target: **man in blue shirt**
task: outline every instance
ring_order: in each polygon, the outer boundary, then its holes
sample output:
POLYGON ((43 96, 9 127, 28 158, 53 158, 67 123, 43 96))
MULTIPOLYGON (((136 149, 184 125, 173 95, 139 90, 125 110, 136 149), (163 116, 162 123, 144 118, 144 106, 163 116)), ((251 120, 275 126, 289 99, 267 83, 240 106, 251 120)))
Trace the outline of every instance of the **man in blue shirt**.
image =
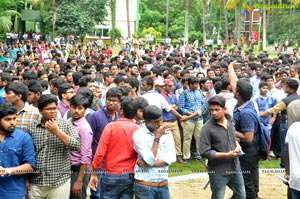
POLYGON ((24 198, 26 193, 24 176, 23 174, 31 172, 36 167, 35 154, 34 147, 32 139, 30 135, 20 130, 15 129, 16 115, 16 109, 12 105, 8 104, 1 104, 0 107, 0 198, 13 199, 20 199, 24 198))
POLYGON ((191 76, 188 81, 189 88, 184 91, 184 92, 180 94, 179 99, 179 103, 178 107, 180 112, 184 115, 189 115, 189 116, 193 115, 195 116, 187 121, 181 123, 182 125, 184 137, 183 140, 183 159, 189 160, 191 156, 190 149, 192 138, 194 136, 196 143, 196 147, 197 159, 201 160, 199 148, 199 143, 198 141, 200 136, 200 132, 203 125, 203 119, 202 114, 205 103, 204 99, 202 95, 198 89, 199 87, 199 81, 197 77, 191 76))

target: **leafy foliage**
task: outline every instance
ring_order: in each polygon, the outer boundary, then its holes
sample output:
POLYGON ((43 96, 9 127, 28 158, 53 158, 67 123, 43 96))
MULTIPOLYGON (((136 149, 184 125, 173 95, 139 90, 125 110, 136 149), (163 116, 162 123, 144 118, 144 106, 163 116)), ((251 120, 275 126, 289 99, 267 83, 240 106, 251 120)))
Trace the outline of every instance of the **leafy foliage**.
POLYGON ((4 33, 5 32, 10 31, 11 28, 13 24, 12 19, 13 16, 20 16, 20 13, 18 12, 17 11, 18 8, 24 4, 24 0, 1 0, 0 3, 0 33, 4 33))
POLYGON ((54 13, 56 13, 55 28, 56 34, 64 35, 65 36, 70 34, 77 35, 81 37, 84 37, 86 33, 92 30, 96 24, 102 23, 107 15, 107 6, 108 0, 83 0, 79 1, 65 0, 56 0, 55 5, 51 4, 53 0, 39 0, 35 5, 35 6, 39 5, 41 10, 41 18, 44 26, 45 32, 52 32, 53 19, 54 13))
MULTIPOLYGON (((118 38, 119 39, 123 37, 122 34, 121 30, 117 28, 115 28, 115 38, 118 38)), ((108 33, 108 34, 112 39, 112 31, 111 29, 108 33)))

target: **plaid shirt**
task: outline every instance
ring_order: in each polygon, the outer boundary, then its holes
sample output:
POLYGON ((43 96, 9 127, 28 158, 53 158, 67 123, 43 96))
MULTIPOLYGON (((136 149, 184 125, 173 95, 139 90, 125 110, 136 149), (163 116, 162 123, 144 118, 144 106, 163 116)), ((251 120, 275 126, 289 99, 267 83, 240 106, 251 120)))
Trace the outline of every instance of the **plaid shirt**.
POLYGON ((45 186, 56 187, 61 185, 65 183, 70 178, 71 174, 70 151, 78 151, 80 148, 80 139, 73 126, 66 120, 61 119, 57 118, 56 121, 58 126, 60 130, 64 132, 70 136, 69 141, 69 146, 65 146, 59 138, 50 132, 41 124, 41 120, 36 120, 29 124, 29 132, 33 139, 36 151, 36 157, 37 165, 36 170, 30 177, 30 182, 35 185, 41 186, 45 186))
POLYGON ((31 105, 30 105, 26 102, 22 110, 17 113, 16 123, 16 127, 26 132, 28 132, 28 127, 29 123, 30 123, 34 120, 39 120, 41 119, 41 115, 39 113, 38 109, 35 107, 31 105))
MULTIPOLYGON (((192 113, 197 112, 195 111, 199 112, 199 110, 201 110, 201 114, 203 112, 203 110, 205 103, 203 96, 199 90, 192 90, 188 88, 180 94, 179 98, 179 102, 178 107, 180 112, 185 115, 189 112, 192 113)), ((198 117, 198 118, 196 121, 199 120, 203 120, 202 114, 198 117)), ((193 118, 188 121, 192 122, 195 122, 195 118, 193 118)))

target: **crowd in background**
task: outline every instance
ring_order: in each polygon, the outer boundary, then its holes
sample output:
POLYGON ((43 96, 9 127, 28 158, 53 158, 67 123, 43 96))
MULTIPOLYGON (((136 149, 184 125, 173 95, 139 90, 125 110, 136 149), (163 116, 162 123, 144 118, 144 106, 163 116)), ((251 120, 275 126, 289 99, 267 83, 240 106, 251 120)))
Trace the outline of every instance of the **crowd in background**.
MULTIPOLYGON (((244 51, 240 48, 227 46, 210 48, 195 41, 193 45, 187 43, 180 45, 171 43, 169 38, 159 44, 145 44, 141 41, 125 39, 117 53, 112 51, 109 44, 98 41, 79 44, 72 35, 66 38, 57 36, 53 41, 48 33, 44 39, 40 34, 16 34, 10 33, 5 42, 0 42, 0 103, 10 102, 13 106, 17 117, 15 127, 30 134, 35 145, 36 163, 31 160, 30 167, 44 171, 62 170, 67 172, 62 175, 37 173, 25 180, 32 185, 28 197, 35 198, 38 194, 47 192, 52 193, 52 189, 44 190, 40 187, 55 187, 55 197, 64 198, 69 186, 72 196, 85 198, 89 175, 83 171, 91 169, 94 173, 99 169, 103 171, 91 176, 92 192, 91 198, 96 198, 102 194, 107 194, 105 189, 111 189, 114 194, 106 196, 115 197, 118 192, 116 187, 105 187, 105 183, 115 180, 113 184, 119 184, 120 180, 108 174, 127 175, 121 179, 131 179, 123 189, 129 191, 135 178, 134 191, 137 198, 143 198, 140 192, 141 186, 153 187, 151 183, 157 183, 155 187, 167 187, 167 175, 158 175, 157 167, 167 171, 168 165, 176 161, 183 164, 189 164, 192 157, 210 167, 215 156, 207 155, 207 151, 201 153, 201 129, 211 118, 209 100, 218 95, 226 100, 226 115, 237 123, 235 127, 238 132, 236 136, 242 141, 241 148, 256 157, 250 160, 252 167, 240 157, 241 167, 258 174, 258 156, 250 150, 251 146, 244 143, 255 143, 255 136, 248 138, 246 133, 257 131, 257 124, 245 125, 235 114, 251 102, 251 110, 265 121, 270 131, 270 156, 275 156, 280 162, 280 167, 285 168, 284 154, 285 140, 289 126, 299 121, 296 108, 290 108, 294 101, 300 99, 298 91, 300 68, 299 49, 293 49, 293 54, 279 54, 274 58, 270 58, 267 52, 254 53, 252 49, 244 51), (131 141, 125 143, 117 138, 115 128, 124 133, 121 137, 131 136, 131 141), (41 132, 45 133, 45 129, 56 136, 47 138, 40 136, 41 132), (142 169, 145 165, 151 169, 145 171, 154 175, 145 176, 142 169), (70 182, 69 169, 75 173, 70 182), (147 108, 155 104, 159 111, 147 108), (54 147, 57 151, 44 148, 43 146, 54 147), (122 147, 125 154, 115 148, 122 147), (84 120, 82 124, 75 123, 80 119, 84 120), (149 131, 153 133, 152 137, 146 133, 149 131), (141 172, 132 176, 133 171, 141 172), (52 113, 58 109, 56 122, 56 114, 52 113), (103 158, 107 161, 101 166, 103 158), (240 88, 248 88, 248 92, 240 88), (52 159, 51 154, 57 158, 52 159)), ((258 179, 243 173, 247 198, 258 198, 259 186, 258 179)), ((162 192, 167 199, 168 189, 162 192)), ((296 184, 292 189, 299 190, 296 184)))

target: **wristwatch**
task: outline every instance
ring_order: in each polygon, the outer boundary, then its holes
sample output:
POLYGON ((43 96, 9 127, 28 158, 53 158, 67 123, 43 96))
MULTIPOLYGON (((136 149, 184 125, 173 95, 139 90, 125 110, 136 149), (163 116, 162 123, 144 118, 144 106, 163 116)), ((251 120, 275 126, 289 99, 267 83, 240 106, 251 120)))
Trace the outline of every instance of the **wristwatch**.
POLYGON ((6 174, 4 175, 7 177, 11 176, 12 174, 12 170, 8 168, 9 169, 5 169, 6 174))

